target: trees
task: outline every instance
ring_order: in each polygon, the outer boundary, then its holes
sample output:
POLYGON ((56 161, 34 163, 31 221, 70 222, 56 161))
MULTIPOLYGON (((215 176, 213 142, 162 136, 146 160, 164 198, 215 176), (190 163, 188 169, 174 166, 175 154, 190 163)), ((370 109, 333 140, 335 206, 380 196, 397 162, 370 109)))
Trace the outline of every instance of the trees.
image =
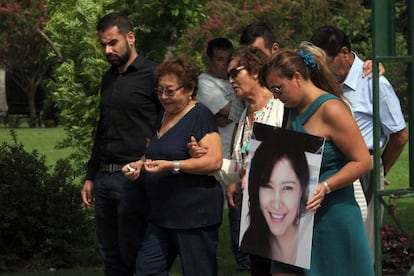
POLYGON ((37 122, 36 118, 35 101, 35 96, 37 89, 44 77, 51 69, 52 60, 48 59, 49 47, 54 45, 43 31, 43 26, 47 22, 48 18, 45 6, 45 0, 20 1, 6 0, 5 3, 0 4, 0 20, 2 23, 2 29, 0 32, 0 66, 12 73, 11 75, 15 82, 25 93, 27 97, 30 110, 30 126, 36 126, 37 122))
POLYGON ((168 48, 173 48, 182 31, 189 25, 194 25, 201 16, 201 1, 177 0, 146 1, 144 4, 140 1, 116 0, 68 0, 64 1, 56 0, 48 0, 48 11, 51 17, 47 24, 46 29, 56 46, 61 51, 64 62, 56 68, 55 81, 50 83, 49 87, 52 92, 53 98, 60 111, 60 122, 65 128, 67 136, 61 147, 75 147, 75 153, 71 156, 79 172, 83 172, 92 147, 92 135, 97 122, 100 85, 100 79, 103 73, 109 66, 102 53, 96 30, 96 23, 100 17, 111 11, 121 11, 128 14, 134 26, 137 39, 137 48, 143 51, 145 55, 157 61, 162 61, 168 48))
POLYGON ((92 136, 94 128, 97 122, 100 81, 102 74, 109 66, 104 57, 98 41, 96 30, 96 23, 99 18, 109 11, 115 0, 69 0, 65 1, 49 0, 48 5, 48 10, 51 17, 46 26, 47 32, 61 52, 64 61, 55 69, 55 81, 49 83, 49 89, 52 93, 53 101, 60 111, 60 124, 64 126, 67 135, 60 145, 62 147, 73 147, 75 151, 70 158, 79 174, 84 168, 92 146, 92 136))
MULTIPOLYGON (((263 21, 271 26, 279 43, 285 48, 294 48, 301 41, 308 40, 315 29, 323 24, 335 24, 351 36, 353 48, 363 59, 371 57, 370 10, 362 5, 362 1, 358 0, 341 1, 337 0, 299 0, 295 1, 263 0, 250 1, 236 0, 208 0, 161 0, 153 1, 131 0, 48 0, 48 12, 51 17, 46 28, 48 34, 62 54, 64 61, 56 70, 56 82, 51 82, 50 89, 53 93, 55 101, 61 111, 60 121, 66 128, 67 138, 63 146, 74 146, 77 150, 75 161, 82 166, 89 155, 92 142, 92 134, 97 118, 97 105, 99 97, 99 83, 101 75, 108 67, 97 40, 95 25, 98 18, 113 10, 122 11, 129 15, 135 27, 138 49, 155 61, 161 62, 166 54, 184 52, 194 57, 200 67, 204 67, 203 56, 208 40, 220 36, 228 37, 237 47, 241 30, 250 23, 256 21, 263 21)), ((56 58, 56 52, 50 55, 56 58)))
POLYGON ((142 50, 145 54, 155 61, 160 62, 164 60, 165 56, 170 54, 175 51, 177 42, 179 41, 185 31, 190 27, 194 27, 202 23, 206 17, 205 12, 205 5, 209 2, 206 0, 172 0, 142 1, 137 0, 124 2, 132 2, 133 3, 125 6, 125 12, 130 15, 131 21, 137 26, 135 31, 137 40, 137 49, 142 50))
POLYGON ((178 50, 189 53, 203 65, 201 58, 208 41, 213 38, 222 36, 228 38, 237 46, 242 29, 249 24, 256 21, 263 21, 271 27, 279 44, 284 48, 295 48, 301 41, 308 40, 317 27, 327 24, 334 24, 352 34, 359 34, 358 46, 362 41, 366 41, 364 46, 355 48, 367 55, 369 51, 367 38, 370 37, 369 28, 369 11, 362 6, 360 0, 341 1, 311 0, 286 1, 272 0, 259 0, 247 2, 242 0, 228 1, 213 0, 208 2, 205 7, 206 19, 196 26, 189 26, 179 41, 178 50))

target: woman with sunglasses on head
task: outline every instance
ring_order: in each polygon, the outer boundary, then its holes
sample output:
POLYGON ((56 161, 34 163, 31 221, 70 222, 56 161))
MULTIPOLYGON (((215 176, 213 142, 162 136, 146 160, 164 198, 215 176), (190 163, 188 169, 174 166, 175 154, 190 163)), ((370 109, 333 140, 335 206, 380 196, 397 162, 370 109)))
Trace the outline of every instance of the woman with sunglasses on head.
POLYGON ((124 175, 132 179, 143 177, 146 184, 146 188, 150 203, 148 226, 142 246, 138 253, 137 262, 137 275, 167 275, 178 254, 181 260, 183 275, 217 275, 217 249, 219 228, 222 218, 223 194, 219 182, 212 176, 207 175, 221 168, 222 160, 221 143, 214 117, 208 108, 194 100, 197 89, 197 83, 198 71, 194 64, 182 56, 168 60, 158 66, 155 73, 158 80, 157 95, 164 109, 158 121, 151 140, 148 145, 144 160, 140 160, 129 164, 123 168, 124 175), (191 158, 188 153, 187 144, 191 136, 195 137, 203 147, 208 148, 208 152, 204 156, 197 158, 191 158), (141 170, 145 169, 145 173, 140 176, 141 170))
POLYGON ((294 130, 326 138, 318 184, 311 198, 307 203, 307 210, 315 212, 310 269, 302 269, 279 262, 272 261, 272 275, 374 275, 368 243, 360 210, 354 196, 352 182, 371 169, 371 162, 369 153, 356 123, 348 106, 341 100, 342 90, 326 63, 326 59, 318 55, 314 55, 307 50, 298 48, 298 50, 284 50, 275 55, 268 64, 263 67, 260 77, 289 110, 289 118, 288 127, 294 130))

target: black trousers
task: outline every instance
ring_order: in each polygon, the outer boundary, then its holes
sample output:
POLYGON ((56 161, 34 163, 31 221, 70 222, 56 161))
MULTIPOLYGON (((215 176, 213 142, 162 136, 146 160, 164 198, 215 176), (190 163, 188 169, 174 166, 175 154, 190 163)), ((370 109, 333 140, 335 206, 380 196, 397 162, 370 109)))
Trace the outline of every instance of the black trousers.
POLYGON ((94 180, 95 216, 97 229, 98 243, 99 250, 104 259, 105 271, 105 276, 130 276, 134 275, 137 252, 140 247, 145 234, 148 204, 148 202, 143 184, 132 181, 125 177, 120 171, 111 173, 100 171, 94 180))

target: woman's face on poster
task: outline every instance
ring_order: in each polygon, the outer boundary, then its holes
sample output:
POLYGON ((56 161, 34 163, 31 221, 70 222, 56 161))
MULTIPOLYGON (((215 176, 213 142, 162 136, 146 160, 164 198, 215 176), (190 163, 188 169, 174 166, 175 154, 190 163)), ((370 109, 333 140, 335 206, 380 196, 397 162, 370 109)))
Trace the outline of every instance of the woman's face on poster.
POLYGON ((259 191, 259 196, 260 206, 264 217, 272 234, 278 237, 288 234, 290 229, 296 229, 295 221, 298 215, 300 207, 300 202, 302 191, 300 182, 295 172, 289 159, 285 158, 282 158, 275 163, 269 180, 264 186, 260 186, 259 191))

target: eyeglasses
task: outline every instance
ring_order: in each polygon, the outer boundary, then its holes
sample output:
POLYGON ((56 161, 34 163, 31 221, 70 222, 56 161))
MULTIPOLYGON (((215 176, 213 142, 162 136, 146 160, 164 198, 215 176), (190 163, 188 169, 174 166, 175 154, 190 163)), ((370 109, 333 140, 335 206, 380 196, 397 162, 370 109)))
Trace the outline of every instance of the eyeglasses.
POLYGON ((169 88, 162 89, 164 88, 158 87, 155 90, 158 96, 162 96, 164 94, 169 97, 171 97, 175 95, 177 91, 183 88, 185 86, 181 86, 175 89, 169 88))
POLYGON ((274 86, 268 89, 275 95, 278 96, 282 95, 283 91, 284 85, 280 85, 282 86, 274 86))
POLYGON ((228 71, 228 78, 230 78, 230 77, 234 79, 236 78, 241 70, 245 69, 245 66, 238 66, 238 67, 231 69, 228 71))

